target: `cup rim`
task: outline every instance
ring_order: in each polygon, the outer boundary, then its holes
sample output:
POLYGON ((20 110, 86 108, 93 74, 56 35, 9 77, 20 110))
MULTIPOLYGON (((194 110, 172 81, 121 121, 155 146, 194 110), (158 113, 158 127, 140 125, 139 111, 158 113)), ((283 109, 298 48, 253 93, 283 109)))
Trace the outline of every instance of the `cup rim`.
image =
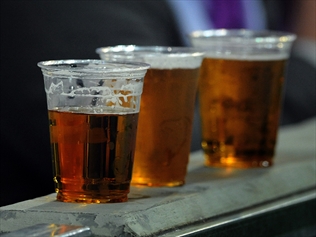
POLYGON ((149 64, 141 62, 116 61, 98 59, 62 59, 58 60, 51 60, 41 61, 36 64, 43 70, 56 71, 66 71, 80 73, 80 72, 89 73, 99 74, 110 73, 120 73, 137 72, 146 70, 151 67, 149 64), (84 67, 88 65, 92 67, 84 67), (80 68, 80 63, 82 65, 80 68))
POLYGON ((210 29, 208 30, 199 30, 191 32, 187 36, 192 39, 207 40, 211 40, 215 42, 221 42, 225 43, 238 42, 247 44, 250 43, 260 44, 273 43, 291 43, 297 38, 296 34, 288 32, 283 31, 265 30, 260 30, 238 29, 210 29))
POLYGON ((153 57, 157 56, 170 57, 175 57, 180 56, 178 57, 189 56, 194 56, 199 57, 204 55, 204 51, 199 49, 195 47, 177 46, 162 46, 154 45, 148 46, 136 45, 130 44, 132 45, 119 45, 111 46, 99 47, 96 49, 96 53, 100 55, 100 54, 104 54, 111 53, 119 55, 125 53, 125 54, 134 52, 137 53, 146 53, 146 57, 153 57))

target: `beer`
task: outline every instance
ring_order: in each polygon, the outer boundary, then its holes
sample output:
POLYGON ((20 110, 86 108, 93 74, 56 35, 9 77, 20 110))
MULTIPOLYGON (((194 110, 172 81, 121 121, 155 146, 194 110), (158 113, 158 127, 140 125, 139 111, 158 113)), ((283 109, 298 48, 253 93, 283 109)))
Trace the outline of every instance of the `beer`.
POLYGON ((139 185, 161 187, 166 186, 170 187, 184 185, 190 151, 195 101, 198 83, 198 76, 204 53, 197 49, 186 47, 137 46, 131 45, 117 45, 119 46, 99 48, 96 51, 102 59, 111 60, 141 61, 151 65, 145 76, 139 116, 139 124, 137 134, 135 153, 135 161, 131 185, 139 185))
POLYGON ((135 157, 135 161, 132 180, 132 185, 163 186, 178 186, 184 184, 190 150, 193 116, 196 92, 197 92, 199 67, 184 69, 180 68, 172 69, 159 69, 153 68, 148 70, 145 77, 139 117, 139 123, 136 142, 135 157))
POLYGON ((208 54, 202 63, 199 87, 199 95, 202 132, 202 146, 205 156, 205 165, 210 166, 243 167, 267 167, 272 165, 279 121, 281 96, 284 77, 284 71, 286 62, 286 58, 279 55, 266 57, 262 56, 253 56, 243 59, 237 57, 233 58, 225 57, 221 58, 211 57, 208 54))
POLYGON ((189 35, 192 45, 205 49, 205 57, 202 63, 199 89, 200 109, 202 129, 202 146, 205 158, 205 165, 210 166, 239 167, 245 168, 252 167, 268 167, 272 165, 278 130, 285 65, 290 53, 291 46, 297 35, 285 32, 248 30, 242 29, 219 29, 217 30, 195 31, 189 35))
POLYGON ((66 110, 49 110, 50 137, 52 152, 54 180, 57 194, 57 199, 61 201, 68 202, 100 203, 113 202, 122 202, 127 201, 133 165, 138 113, 128 113, 124 112, 113 114, 99 114, 76 108, 70 109, 66 110))

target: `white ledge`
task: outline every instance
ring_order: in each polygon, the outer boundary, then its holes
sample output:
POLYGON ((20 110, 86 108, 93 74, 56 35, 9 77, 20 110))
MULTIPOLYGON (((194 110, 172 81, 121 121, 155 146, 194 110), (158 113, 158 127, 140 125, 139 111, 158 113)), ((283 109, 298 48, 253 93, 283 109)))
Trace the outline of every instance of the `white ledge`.
MULTIPOLYGON (((212 218, 216 223, 216 219, 231 213, 235 219, 243 218, 246 209, 248 214, 259 206, 268 203, 278 202, 291 196, 316 190, 315 139, 315 118, 293 126, 288 126, 280 129, 274 166, 269 168, 237 169, 208 168, 203 166, 203 159, 201 150, 191 154, 189 167, 185 185, 181 187, 169 188, 144 188, 132 187, 128 202, 111 204, 87 204, 63 203, 55 200, 56 193, 46 196, 6 206, 0 208, 0 233, 9 232, 40 223, 48 223, 87 226, 91 228, 92 233, 97 236, 145 236, 158 235, 162 233, 167 233, 194 223, 199 223, 212 218)), ((315 192, 311 195, 315 198, 315 192)))

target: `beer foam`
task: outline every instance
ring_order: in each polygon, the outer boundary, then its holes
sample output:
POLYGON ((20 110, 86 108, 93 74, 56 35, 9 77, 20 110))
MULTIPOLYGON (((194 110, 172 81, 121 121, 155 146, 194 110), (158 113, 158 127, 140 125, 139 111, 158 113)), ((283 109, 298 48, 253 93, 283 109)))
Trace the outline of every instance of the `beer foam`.
POLYGON ((162 54, 160 55, 156 55, 152 57, 150 56, 144 56, 144 62, 150 64, 150 68, 159 69, 177 69, 175 68, 192 69, 199 68, 201 64, 203 58, 202 55, 192 56, 193 55, 188 56, 187 54, 174 54, 166 55, 162 54))
POLYGON ((206 52, 205 55, 206 58, 210 58, 223 59, 231 60, 250 61, 271 61, 284 60, 288 59, 288 57, 289 55, 285 53, 265 54, 258 55, 252 54, 254 55, 248 54, 229 54, 219 53, 217 54, 213 52, 206 52))
POLYGON ((185 69, 192 69, 199 68, 203 59, 204 51, 192 48, 172 47, 156 47, 146 46, 140 47, 131 45, 127 46, 122 45, 122 46, 107 47, 103 48, 98 48, 96 51, 99 55, 101 59, 105 60, 109 60, 117 62, 140 62, 145 63, 150 65, 150 68, 159 69, 174 69, 178 68, 185 69))

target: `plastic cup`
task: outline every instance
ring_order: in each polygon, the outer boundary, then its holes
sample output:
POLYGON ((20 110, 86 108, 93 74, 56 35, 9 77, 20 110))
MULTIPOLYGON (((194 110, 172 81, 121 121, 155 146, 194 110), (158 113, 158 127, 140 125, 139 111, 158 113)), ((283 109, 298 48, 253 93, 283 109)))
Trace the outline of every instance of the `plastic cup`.
POLYGON ((131 60, 144 62, 152 65, 145 76, 144 85, 144 90, 142 98, 139 119, 139 125, 136 142, 135 159, 135 163, 133 172, 132 185, 156 186, 157 187, 169 186, 170 187, 184 185, 185 179, 189 159, 195 101, 198 83, 198 77, 203 54, 199 51, 195 49, 183 47, 137 46, 131 45, 121 45, 112 47, 104 47, 96 50, 102 59, 131 60))
POLYGON ((65 60, 45 61, 37 63, 43 72, 49 119, 50 139, 52 155, 54 181, 57 194, 57 200, 65 202, 98 203, 123 202, 127 201, 132 173, 139 110, 144 76, 149 65, 142 63, 131 63, 107 62, 100 60, 88 60, 65 60))
POLYGON ((199 84, 199 96, 202 137, 202 147, 204 151, 205 163, 208 166, 231 167, 267 167, 272 166, 279 123, 285 67, 290 53, 291 46, 296 37, 294 34, 284 32, 239 30, 223 30, 194 31, 189 35, 192 45, 205 51, 205 56, 202 63, 199 84))

